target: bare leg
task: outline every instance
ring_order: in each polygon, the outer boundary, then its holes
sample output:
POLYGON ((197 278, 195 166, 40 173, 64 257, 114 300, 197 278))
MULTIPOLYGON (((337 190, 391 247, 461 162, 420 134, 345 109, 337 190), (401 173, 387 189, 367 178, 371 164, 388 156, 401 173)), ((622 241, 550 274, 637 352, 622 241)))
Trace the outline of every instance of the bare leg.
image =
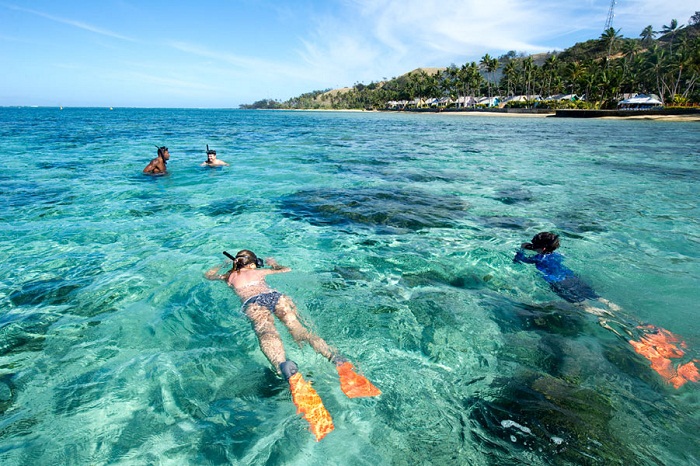
POLYGON ((606 329, 611 331, 621 338, 626 338, 608 324, 608 320, 601 317, 600 316, 598 321, 601 326, 602 327, 606 329))
POLYGON ((264 354, 279 374, 280 372, 280 364, 286 360, 285 351, 280 336, 275 327, 274 322, 274 318, 266 307, 255 304, 250 304, 245 311, 246 315, 251 321, 261 349, 264 354))
POLYGON ((279 300, 275 309, 275 314, 280 320, 286 326, 294 340, 298 343, 305 341, 309 343, 314 350, 328 359, 332 361, 336 353, 323 339, 306 329, 299 320, 297 310, 295 305, 289 297, 282 295, 279 300))
POLYGON ((616 312, 620 311, 621 309, 619 306, 612 302, 606 299, 602 298, 599 297, 598 300, 602 303, 606 305, 611 311, 616 312))
POLYGON ((591 306, 587 304, 583 304, 579 306, 586 312, 597 316, 609 316, 609 317, 613 316, 613 314, 607 310, 600 308, 591 306))

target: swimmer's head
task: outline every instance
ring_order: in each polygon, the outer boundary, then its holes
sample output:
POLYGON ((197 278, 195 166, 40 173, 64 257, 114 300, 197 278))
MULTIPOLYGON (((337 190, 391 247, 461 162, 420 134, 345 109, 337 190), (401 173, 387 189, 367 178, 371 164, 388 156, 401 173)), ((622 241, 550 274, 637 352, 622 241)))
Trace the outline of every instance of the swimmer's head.
POLYGON ((540 232, 533 237, 530 243, 525 243, 521 246, 525 249, 534 250, 540 250, 544 253, 551 253, 555 251, 560 245, 559 236, 553 233, 549 232, 540 232))
POLYGON ((216 151, 212 149, 209 149, 209 147, 207 143, 206 149, 207 159, 207 163, 213 163, 216 159, 216 151))
MULTIPOLYGON (((257 267, 263 267, 264 265, 263 260, 258 258, 252 251, 248 250, 240 250, 233 259, 233 270, 239 270, 249 265, 253 264, 257 267)), ((231 257, 228 253, 223 253, 229 257, 231 257)))
POLYGON ((158 156, 162 157, 167 160, 168 158, 169 160, 169 151, 167 147, 166 146, 162 146, 160 147, 156 146, 158 150, 158 156))

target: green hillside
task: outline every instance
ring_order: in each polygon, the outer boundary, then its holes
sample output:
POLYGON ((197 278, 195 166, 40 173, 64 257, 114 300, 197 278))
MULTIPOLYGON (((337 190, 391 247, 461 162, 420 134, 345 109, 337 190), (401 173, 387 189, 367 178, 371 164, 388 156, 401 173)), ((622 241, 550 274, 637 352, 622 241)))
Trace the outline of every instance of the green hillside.
POLYGON ((498 57, 484 55, 480 61, 437 68, 420 68, 390 80, 359 84, 347 88, 319 90, 303 94, 283 102, 267 99, 240 107, 252 109, 266 108, 289 109, 386 109, 389 102, 398 102, 402 105, 425 106, 432 99, 440 99, 444 106, 466 105, 465 100, 468 96, 488 97, 499 96, 503 102, 508 96, 526 96, 519 101, 507 104, 515 106, 533 106, 537 96, 567 95, 572 98, 536 104, 557 108, 614 108, 619 100, 630 94, 656 94, 666 106, 684 106, 700 104, 700 12, 696 12, 688 21, 688 25, 681 25, 674 18, 658 32, 650 26, 643 29, 637 38, 625 38, 614 27, 604 31, 599 38, 578 43, 562 51, 533 55, 518 54, 515 50, 498 57))

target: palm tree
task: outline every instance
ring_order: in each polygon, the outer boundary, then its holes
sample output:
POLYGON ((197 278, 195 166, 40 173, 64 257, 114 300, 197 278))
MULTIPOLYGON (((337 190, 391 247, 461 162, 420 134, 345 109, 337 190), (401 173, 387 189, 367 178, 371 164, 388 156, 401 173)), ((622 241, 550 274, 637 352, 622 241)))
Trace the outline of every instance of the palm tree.
MULTIPOLYGON (((683 97, 687 98, 694 88, 700 78, 700 47, 697 47, 690 51, 689 58, 687 65, 687 69, 690 76, 686 81, 686 88, 683 93, 683 97)), ((696 39, 696 44, 698 43, 698 39, 696 39)))
MULTIPOLYGON (((491 75, 491 81, 495 81, 495 74, 501 64, 497 58, 492 58, 488 64, 487 67, 487 71, 492 74, 491 75)), ((489 94, 489 98, 491 97, 489 94)), ((490 90, 489 93, 490 95, 490 90)))
POLYGON ((598 81, 596 73, 591 71, 589 71, 584 73, 581 79, 582 84, 585 86, 585 93, 587 101, 594 103, 593 97, 597 90, 596 86, 598 81))
POLYGON ((528 56, 527 58, 523 60, 521 64, 521 68, 523 73, 523 78, 525 86, 525 93, 528 99, 529 99, 531 87, 531 80, 534 67, 532 56, 528 56))
POLYGON ((640 35, 642 42, 645 46, 650 46, 653 41, 656 34, 656 33, 651 25, 649 25, 643 29, 640 35))
POLYGON ((463 67, 464 71, 465 85, 468 92, 464 95, 472 94, 476 92, 480 89, 483 79, 479 70, 479 68, 475 61, 470 63, 470 64, 463 67))
POLYGON ((422 101, 426 98, 431 97, 437 87, 437 83, 433 76, 427 73, 422 69, 417 72, 419 73, 414 73, 415 79, 414 86, 415 84, 416 93, 419 100, 419 105, 423 106, 422 105, 422 101))
POLYGON ((442 73, 444 90, 449 97, 455 99, 459 97, 459 70, 453 63, 442 73))
POLYGON ((418 95, 419 91, 419 87, 418 82, 419 78, 418 73, 409 73, 406 77, 406 89, 408 96, 408 100, 411 101, 415 100, 418 95))
POLYGON ((625 79, 623 92, 628 93, 638 92, 645 93, 650 93, 645 77, 646 64, 645 55, 636 55, 627 62, 627 74, 625 79))
POLYGON ((466 99, 468 90, 467 90, 469 82, 468 69, 466 63, 460 67, 457 73, 458 93, 458 97, 464 97, 464 101, 462 105, 463 108, 466 107, 466 99))
POLYGON ((556 55, 552 54, 545 61, 542 68, 545 78, 547 81, 547 95, 552 95, 552 82, 555 78, 558 73, 558 61, 556 55))
POLYGON ((604 31, 600 38, 607 52, 608 59, 612 55, 613 49, 617 43, 622 37, 619 33, 620 31, 611 27, 604 31))
POLYGON ((641 43, 637 40, 628 40, 623 43, 622 51, 625 57, 625 60, 621 62, 622 77, 621 88, 622 92, 630 92, 634 89, 634 85, 630 82, 634 79, 634 72, 633 65, 641 49, 641 43))
MULTIPOLYGON (((689 77, 684 71, 689 70, 694 71, 693 66, 697 58, 692 55, 690 42, 687 36, 684 36, 678 44, 676 53, 670 57, 667 70, 667 78, 669 94, 669 99, 674 102, 677 96, 680 92, 684 82, 692 82, 694 77, 697 81, 697 75, 693 76, 692 73, 689 77)), ((687 94, 683 92, 683 98, 687 94)))
POLYGON ((487 52, 482 58, 479 64, 488 74, 489 78, 487 80, 488 92, 488 96, 490 100, 491 97, 491 84, 494 78, 494 73, 498 68, 499 64, 498 59, 491 57, 487 52))
POLYGON ((685 25, 678 26, 678 22, 676 19, 672 19, 669 25, 664 25, 662 28, 662 32, 666 35, 671 33, 671 39, 669 43, 669 51, 672 55, 673 51, 673 43, 675 36, 679 29, 683 28, 685 25))
MULTIPOLYGON (((479 63, 480 67, 484 70, 488 72, 488 68, 491 60, 491 56, 487 53, 482 57, 480 62, 479 63)), ((489 97, 490 99, 490 79, 487 79, 488 91, 489 97)))
POLYGON ((511 85, 514 84, 517 78, 517 71, 516 62, 513 60, 509 60, 504 67, 503 74, 503 78, 506 82, 506 94, 510 95, 514 95, 516 93, 513 91, 511 91, 511 85))
POLYGON ((689 26, 700 26, 700 11, 696 11, 693 15, 689 20, 689 26))
POLYGON ((625 56, 629 59, 633 59, 635 55, 641 51, 641 46, 638 40, 628 40, 623 43, 622 51, 625 56))
POLYGON ((664 50, 655 46, 653 46, 647 55, 647 62, 645 67, 654 79, 655 79, 657 92, 663 103, 664 101, 664 88, 663 75, 666 59, 664 50))

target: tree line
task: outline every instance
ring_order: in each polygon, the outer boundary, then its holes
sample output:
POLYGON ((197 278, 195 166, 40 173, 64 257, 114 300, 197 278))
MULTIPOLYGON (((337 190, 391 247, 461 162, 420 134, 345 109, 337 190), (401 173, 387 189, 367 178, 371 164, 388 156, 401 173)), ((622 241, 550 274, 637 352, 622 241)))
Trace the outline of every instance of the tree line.
POLYGON ((240 108, 319 109, 385 109, 390 101, 424 101, 429 98, 443 98, 443 102, 456 102, 449 105, 467 105, 464 98, 471 96, 525 96, 524 100, 508 105, 527 106, 537 105, 553 108, 614 108, 625 94, 657 94, 666 106, 697 105, 700 101, 700 22, 700 10, 690 18, 686 27, 674 19, 657 31, 650 25, 644 28, 637 38, 627 38, 612 27, 604 31, 599 38, 580 43, 560 52, 551 52, 534 56, 511 51, 497 58, 485 53, 479 62, 474 61, 458 66, 453 64, 435 73, 429 73, 420 69, 397 78, 367 84, 357 83, 346 91, 319 90, 303 94, 283 102, 265 99, 240 108), (579 97, 564 100, 538 101, 537 96, 547 97, 558 94, 579 97))

